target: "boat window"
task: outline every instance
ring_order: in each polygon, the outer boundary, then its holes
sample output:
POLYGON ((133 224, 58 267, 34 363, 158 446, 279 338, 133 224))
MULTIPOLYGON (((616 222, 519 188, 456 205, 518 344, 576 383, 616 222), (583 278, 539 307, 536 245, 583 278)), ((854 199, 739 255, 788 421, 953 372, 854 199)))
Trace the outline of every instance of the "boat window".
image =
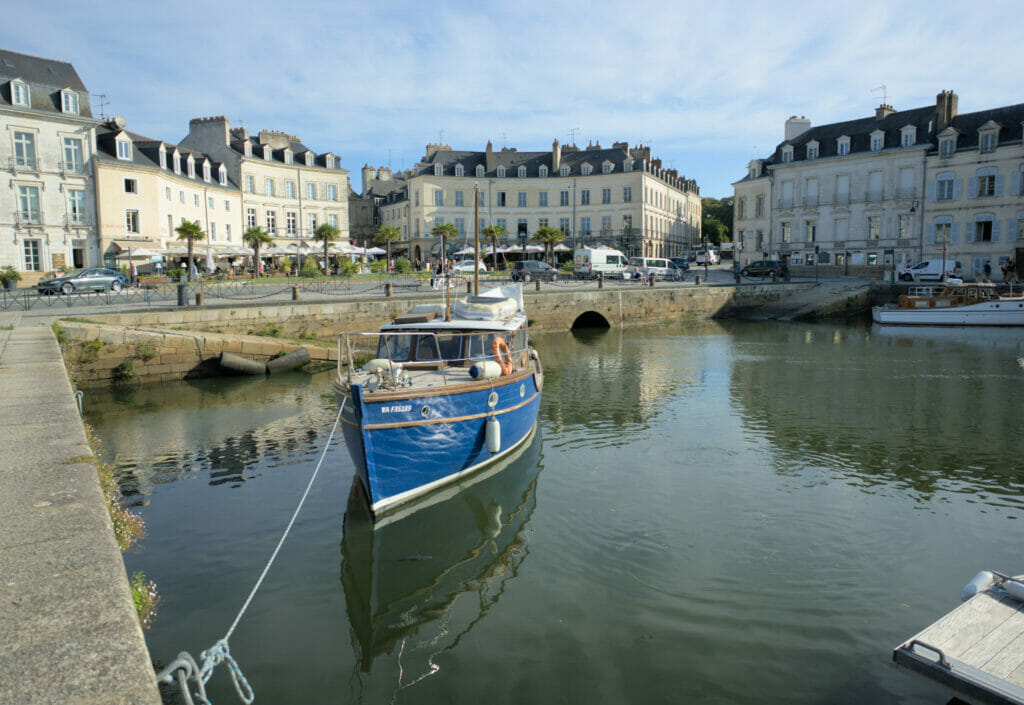
POLYGON ((396 362, 401 362, 408 361, 411 348, 412 339, 411 335, 383 335, 379 337, 378 353, 377 357, 389 359, 396 362))
POLYGON ((971 297, 976 297, 977 295, 977 290, 972 288, 968 290, 968 296, 971 297))
POLYGON ((466 357, 471 360, 489 359, 493 353, 493 348, 494 334, 484 334, 480 335, 472 335, 467 338, 467 350, 466 357))
POLYGON ((460 351, 461 337, 449 334, 445 335, 432 336, 419 336, 416 354, 416 361, 430 361, 438 359, 438 349, 440 347, 441 359, 448 360, 460 360, 460 351))

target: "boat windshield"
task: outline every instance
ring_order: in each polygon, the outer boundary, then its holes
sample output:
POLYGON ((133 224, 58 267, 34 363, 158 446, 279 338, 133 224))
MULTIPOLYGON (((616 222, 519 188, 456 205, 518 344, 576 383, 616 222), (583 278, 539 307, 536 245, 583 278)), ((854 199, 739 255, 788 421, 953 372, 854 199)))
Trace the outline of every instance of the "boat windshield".
POLYGON ((448 363, 470 362, 494 358, 494 340, 499 337, 503 338, 512 351, 516 351, 522 333, 513 331, 507 333, 454 331, 431 333, 413 332, 406 334, 388 334, 378 337, 377 357, 390 359, 395 362, 409 363, 422 362, 436 362, 440 359, 448 363))
POLYGON ((419 337, 415 359, 422 361, 438 361, 438 351, 442 360, 460 360, 461 336, 450 334, 439 334, 419 337))
POLYGON ((377 357, 382 358, 389 359, 395 362, 405 362, 410 360, 410 354, 412 347, 413 336, 409 334, 402 334, 400 335, 382 335, 379 337, 377 357))

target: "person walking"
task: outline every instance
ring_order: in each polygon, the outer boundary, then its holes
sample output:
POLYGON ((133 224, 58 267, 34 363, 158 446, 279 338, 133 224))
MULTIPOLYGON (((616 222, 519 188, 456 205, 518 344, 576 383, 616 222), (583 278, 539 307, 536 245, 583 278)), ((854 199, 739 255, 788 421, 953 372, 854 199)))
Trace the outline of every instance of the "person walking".
POLYGON ((991 265, 990 260, 986 259, 984 263, 983 270, 984 277, 986 282, 991 282, 991 275, 992 269, 991 265))

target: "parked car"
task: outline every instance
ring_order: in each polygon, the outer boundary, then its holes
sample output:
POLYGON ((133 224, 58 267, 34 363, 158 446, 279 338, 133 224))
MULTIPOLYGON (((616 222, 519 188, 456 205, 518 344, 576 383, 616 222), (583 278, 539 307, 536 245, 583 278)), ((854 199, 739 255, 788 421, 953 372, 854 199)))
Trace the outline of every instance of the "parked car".
POLYGON ((97 291, 110 290, 116 292, 120 291, 124 285, 126 278, 124 274, 115 270, 106 268, 88 268, 68 272, 62 276, 42 281, 37 284, 37 289, 40 294, 70 294, 76 291, 97 291))
MULTIPOLYGON (((472 273, 474 266, 474 260, 467 260, 458 261, 454 266, 454 272, 459 273, 472 273)), ((484 263, 481 261, 477 263, 479 272, 486 272, 487 269, 484 263)))
POLYGON ((684 272, 688 271, 689 267, 689 262, 686 256, 672 258, 669 260, 674 263, 678 269, 684 272))
MULTIPOLYGON (((942 259, 929 259, 912 266, 909 263, 899 275, 900 280, 911 281, 916 277, 921 280, 932 280, 937 281, 942 279, 942 259)), ((962 277, 962 266, 960 261, 945 259, 945 266, 947 277, 957 279, 962 277)))
POLYGON ((671 260, 664 258, 631 257, 627 276, 631 278, 638 278, 645 273, 654 276, 658 279, 677 281, 684 279, 684 272, 677 267, 671 260))
POLYGON ((719 263, 720 259, 717 252, 712 249, 698 252, 695 259, 696 265, 715 265, 719 263))
POLYGON ((741 275, 746 277, 763 276, 769 276, 784 277, 789 273, 786 267, 782 262, 775 260, 764 260, 750 263, 741 269, 741 275))
POLYGON ((533 260, 523 260, 513 263, 510 274, 512 281, 521 281, 542 280, 557 281, 558 275, 557 270, 549 266, 546 262, 533 260))
POLYGON ((607 278, 624 278, 628 267, 628 260, 625 254, 618 250, 606 247, 598 248, 584 248, 575 250, 573 262, 574 276, 578 278, 594 278, 600 276, 607 278))

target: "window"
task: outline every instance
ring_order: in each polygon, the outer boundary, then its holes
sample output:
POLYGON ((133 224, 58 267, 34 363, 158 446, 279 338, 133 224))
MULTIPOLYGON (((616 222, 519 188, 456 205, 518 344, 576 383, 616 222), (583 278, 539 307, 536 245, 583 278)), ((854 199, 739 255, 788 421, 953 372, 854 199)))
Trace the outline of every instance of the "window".
POLYGON ((781 161, 784 163, 788 163, 793 161, 793 147, 788 145, 783 147, 781 153, 781 161))
POLYGON ((125 211, 126 217, 126 232, 130 234, 136 234, 140 232, 139 227, 139 211, 137 210, 129 209, 125 211))
POLYGON ((271 197, 275 195, 274 190, 274 181, 270 178, 265 178, 265 194, 271 197))
POLYGON ((739 198, 736 203, 736 215, 737 219, 742 220, 746 218, 745 209, 745 198, 739 198))
POLYGON ((559 221, 559 229, 566 235, 570 234, 570 219, 567 217, 561 217, 559 221))
POLYGON ((272 149, 268 146, 263 146, 263 159, 270 162, 272 155, 272 149))
POLYGON ((186 203, 185 202, 185 194, 183 190, 179 190, 179 202, 182 204, 186 203))
POLYGON ((881 171, 869 172, 868 185, 868 191, 867 196, 868 200, 876 201, 882 199, 883 183, 883 175, 881 171))
POLYGON ((590 189, 582 189, 581 192, 581 202, 580 200, 581 205, 590 205, 590 189))
POLYGON ((188 161, 187 169, 189 178, 195 178, 195 165, 194 160, 190 157, 188 161))
POLYGON ((881 216, 874 215, 872 216, 868 216, 867 223, 867 228, 868 232, 867 235, 868 239, 876 240, 880 239, 881 223, 881 216))
POLYGON ((227 174, 226 170, 222 164, 219 170, 219 174, 218 176, 220 185, 225 186, 227 185, 227 174))
POLYGON ((434 167, 434 175, 437 176, 442 176, 443 174, 443 165, 441 164, 435 164, 434 167))
POLYGON ((504 207, 507 205, 506 200, 506 192, 502 191, 498 191, 496 194, 496 201, 495 205, 499 207, 504 207))
POLYGON ((194 193, 193 195, 193 199, 194 207, 199 207, 200 203, 200 197, 198 193, 194 193))
POLYGON ((935 231, 936 243, 941 244, 945 243, 947 244, 951 242, 951 228, 952 226, 950 222, 945 222, 941 223, 936 223, 934 227, 935 231))
POLYGON ((850 179, 849 175, 838 175, 836 178, 836 203, 844 204, 849 202, 850 186, 850 179))
POLYGON ((24 223, 36 224, 40 223, 39 196, 39 191, 37 186, 18 186, 19 208, 19 222, 24 223))
POLYGON ((71 172, 78 173, 82 173, 84 164, 82 140, 76 138, 64 137, 63 143, 64 169, 71 172))
POLYGON ((818 158, 819 152, 819 146, 817 142, 808 143, 806 150, 806 160, 812 160, 818 158))
POLYGON ((313 183, 307 183, 306 191, 308 200, 316 200, 316 185, 313 183))
POLYGON ((560 206, 569 206, 569 190, 564 190, 560 192, 560 206))
POLYGON ((840 156, 845 156, 849 154, 850 150, 850 138, 846 136, 840 137, 837 141, 837 154, 840 156))
POLYGON ((538 176, 542 178, 548 177, 548 173, 549 171, 547 165, 541 165, 538 170, 538 176))
POLYGON ((284 164, 293 164, 294 155, 291 151, 286 149, 284 152, 284 164))
POLYGON ((793 205, 793 184, 792 180, 782 181, 782 188, 780 198, 780 207, 785 208, 791 208, 793 205))
MULTIPOLYGON (((314 154, 307 152, 305 156, 305 163, 308 168, 314 166, 314 154)), ((313 219, 315 222, 315 217, 313 219)))
POLYGON ((210 182, 211 178, 211 169, 209 163, 203 163, 203 180, 206 182, 210 182))
POLYGON ((816 231, 817 227, 816 222, 810 221, 805 221, 805 228, 806 242, 811 243, 816 242, 816 231))
POLYGON ((85 190, 68 190, 68 209, 69 221, 73 224, 83 224, 85 221, 85 190))
POLYGON ((980 143, 980 151, 984 153, 994 151, 996 146, 996 133, 991 132, 981 135, 980 143))
POLYGON ((333 184, 328 184, 327 189, 327 199, 330 201, 337 201, 337 186, 333 184))
POLYGON ((910 237, 911 217, 909 214, 900 214, 898 222, 898 237, 901 239, 905 239, 910 237))
POLYGON ((955 150, 955 138, 948 138, 940 141, 940 156, 946 158, 951 157, 955 150))
POLYGON ((989 219, 976 222, 975 225, 975 242, 993 242, 993 221, 989 219))
POLYGON ((485 198, 486 194, 482 191, 480 191, 479 193, 478 191, 479 206, 483 207, 486 205, 485 198))
POLYGON ((286 225, 287 235, 294 238, 297 234, 297 217, 295 212, 286 212, 286 225))
POLYGON ((507 232, 507 223, 505 218, 496 218, 496 223, 503 231, 507 232))
POLYGON ((14 141, 15 163, 16 167, 31 169, 36 169, 35 134, 26 132, 14 132, 14 141))
POLYGON ((124 193, 138 194, 138 183, 136 179, 128 178, 124 178, 124 193))
POLYGON ((996 195, 996 174, 987 174, 978 177, 977 196, 980 197, 991 197, 996 195))
POLYGON ((613 166, 610 162, 606 162, 602 164, 602 174, 609 174, 613 171, 613 166))
POLYGON ((165 188, 165 198, 168 202, 172 200, 171 189, 169 186, 165 188))
POLYGON ((545 191, 538 194, 538 207, 548 207, 548 192, 545 191))
POLYGON ((216 241, 216 225, 214 221, 210 221, 209 226, 209 231, 210 241, 216 241))
POLYGON ((762 217, 764 213, 764 196, 760 194, 756 196, 755 205, 755 217, 762 217))
POLYGON ((782 242, 787 243, 791 242, 792 238, 791 229, 791 223, 787 222, 780 223, 782 229, 781 236, 782 242))
POLYGON ((587 176, 591 175, 592 171, 592 166, 588 163, 584 163, 581 168, 581 173, 583 176, 587 176))
POLYGON ((25 239, 23 248, 25 271, 42 271, 41 264, 41 241, 36 239, 25 239))
POLYGON ((527 207, 527 193, 520 191, 517 195, 517 201, 518 207, 527 207))
POLYGON ((497 167, 497 171, 496 174, 498 178, 504 178, 506 175, 506 171, 505 167, 502 165, 497 167))
POLYGON ((464 192, 460 190, 455 191, 455 207, 464 207, 464 192))
POLYGON ((433 193, 433 202, 434 206, 444 206, 444 192, 440 189, 436 189, 433 193))
POLYGON ((623 233, 631 233, 632 229, 632 215, 623 215, 623 233))
POLYGON ((627 203, 632 201, 632 191, 631 187, 627 186, 623 188, 623 202, 627 203))
POLYGON ((601 232, 603 235, 607 235, 611 233, 611 215, 602 216, 601 232))
POLYGON ((338 214, 328 214, 328 221, 331 226, 337 229, 338 227, 338 214))
POLYGON ((632 160, 625 160, 623 163, 623 172, 632 172, 633 168, 633 164, 632 160))
POLYGON ((818 205, 818 178, 809 178, 805 180, 804 195, 804 206, 814 206, 818 205))
POLYGON ((900 198, 911 198, 915 195, 914 182, 914 168, 910 167, 904 167, 899 170, 899 177, 897 195, 900 198))
POLYGON ((911 126, 903 128, 901 135, 901 147, 910 147, 914 145, 916 141, 916 128, 911 126))
POLYGON ((243 152, 245 157, 252 157, 252 143, 247 141, 244 144, 243 152))
POLYGON ((589 216, 581 217, 580 224, 580 228, 581 236, 584 237, 591 235, 591 219, 589 216))
POLYGON ((12 103, 15 105, 19 105, 25 107, 30 107, 30 99, 29 86, 23 82, 17 81, 11 81, 12 99, 12 103))
POLYGON ((176 151, 173 156, 173 167, 175 174, 181 174, 181 167, 180 156, 176 151))
POLYGON ((414 205, 419 207, 420 203, 420 193, 418 190, 414 192, 414 205))
POLYGON ((527 170, 524 165, 520 165, 517 169, 517 178, 526 178, 527 174, 527 170))
POLYGON ((255 194, 254 177, 251 175, 247 175, 245 178, 246 187, 246 191, 251 194, 255 194))
POLYGON ((223 210, 226 212, 230 212, 231 208, 231 203, 229 200, 225 199, 224 201, 224 205, 223 210))
POLYGON ((561 166, 559 170, 559 175, 565 177, 565 176, 569 176, 570 172, 570 168, 567 166, 561 166))
POLYGON ((475 169, 475 173, 477 177, 483 177, 485 174, 485 169, 483 165, 478 164, 475 169))
POLYGON ((611 204, 611 188, 603 188, 602 191, 602 204, 611 204))
POLYGON ((952 173, 938 175, 936 183, 936 200, 942 201, 945 200, 953 200, 954 190, 954 179, 952 173))
POLYGON ((224 224, 225 241, 229 241, 232 239, 231 232, 231 224, 224 224))
POLYGON ((877 132, 876 133, 872 133, 871 138, 870 147, 871 151, 879 151, 883 148, 884 142, 884 134, 877 132))
POLYGON ((315 232, 317 225, 317 214, 309 214, 308 219, 309 230, 308 231, 311 235, 315 232))
POLYGON ((267 233, 271 236, 276 236, 276 212, 272 210, 268 210, 266 214, 266 221, 267 233))
POLYGON ((459 236, 463 235, 465 231, 465 221, 464 217, 457 217, 454 219, 454 223, 459 236))
POLYGON ((247 208, 246 215, 246 219, 247 227, 251 228, 256 226, 256 208, 247 208))
POLYGON ((160 168, 166 170, 167 168, 167 155, 165 150, 162 144, 159 151, 159 160, 160 168))
POLYGON ((464 177, 464 168, 462 164, 456 164, 454 169, 454 173, 456 177, 464 177))

